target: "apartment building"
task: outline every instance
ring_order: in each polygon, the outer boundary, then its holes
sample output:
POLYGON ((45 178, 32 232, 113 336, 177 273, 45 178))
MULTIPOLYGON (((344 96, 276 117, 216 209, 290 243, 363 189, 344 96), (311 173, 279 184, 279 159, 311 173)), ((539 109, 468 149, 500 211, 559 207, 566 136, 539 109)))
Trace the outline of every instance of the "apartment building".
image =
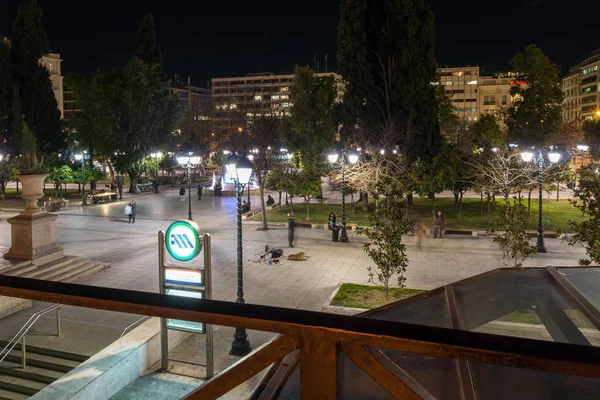
POLYGON ((564 120, 571 121, 589 120, 600 116, 600 100, 598 95, 600 79, 600 48, 590 54, 592 55, 571 68, 569 74, 563 78, 563 90, 564 94, 563 111, 564 120))
POLYGON ((189 77, 186 84, 180 83, 177 79, 172 83, 170 88, 174 93, 178 95, 184 106, 185 113, 184 117, 179 126, 179 130, 186 140, 207 140, 211 137, 212 127, 212 94, 210 89, 203 88, 192 86, 189 77))
POLYGON ((456 109, 459 118, 471 121, 476 120, 479 114, 478 109, 478 90, 477 90, 479 79, 479 67, 464 66, 466 67, 446 67, 438 69, 439 80, 439 84, 443 86, 446 93, 448 95, 456 109))
POLYGON ((61 73, 61 61, 59 53, 49 53, 40 60, 41 64, 45 66, 49 72, 53 90, 59 109, 61 113, 61 118, 64 118, 64 104, 63 77, 61 73))
POLYGON ((490 114, 495 115, 498 119, 502 120, 507 110, 512 104, 511 87, 514 85, 525 84, 516 79, 512 73, 501 73, 490 76, 484 76, 480 77, 479 83, 477 88, 478 92, 478 110, 479 114, 490 114))
MULTIPOLYGON (((225 135, 229 132, 242 129, 247 124, 251 124, 254 118, 263 116, 281 118, 290 115, 290 111, 293 104, 290 99, 290 91, 294 78, 294 74, 250 73, 243 77, 213 78, 212 83, 213 115, 213 132, 219 135, 225 135)), ((316 77, 334 76, 338 90, 338 100, 343 95, 343 83, 340 75, 333 73, 316 73, 316 77)))

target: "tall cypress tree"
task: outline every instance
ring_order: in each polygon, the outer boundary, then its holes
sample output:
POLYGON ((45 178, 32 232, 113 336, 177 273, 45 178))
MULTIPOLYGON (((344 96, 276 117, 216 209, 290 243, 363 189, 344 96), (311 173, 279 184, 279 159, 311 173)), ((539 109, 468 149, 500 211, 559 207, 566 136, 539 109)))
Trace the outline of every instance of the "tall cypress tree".
POLYGON ((434 87, 430 83, 435 81, 436 67, 434 56, 434 15, 424 0, 343 0, 338 35, 338 60, 339 70, 347 84, 343 105, 346 131, 357 126, 363 140, 377 146, 399 146, 409 161, 419 158, 428 159, 437 153, 441 143, 434 87))
POLYGON ((11 44, 12 67, 13 85, 18 86, 18 93, 13 92, 12 100, 13 120, 13 142, 18 143, 18 133, 20 129, 20 115, 24 115, 27 124, 35 135, 40 148, 48 152, 59 150, 64 145, 63 136, 61 130, 60 113, 52 87, 50 76, 46 68, 39 63, 40 59, 49 53, 48 39, 42 27, 41 19, 43 12, 35 0, 31 0, 20 6, 13 27, 13 36, 11 44))
POLYGON ((152 14, 148 13, 144 15, 138 28, 137 37, 137 50, 135 56, 139 58, 143 61, 150 64, 158 64, 162 70, 163 62, 162 53, 157 42, 156 33, 154 26, 152 14))
POLYGON ((0 37, 0 131, 4 135, 5 122, 8 117, 11 101, 12 87, 11 64, 10 49, 6 40, 1 34, 0 37))

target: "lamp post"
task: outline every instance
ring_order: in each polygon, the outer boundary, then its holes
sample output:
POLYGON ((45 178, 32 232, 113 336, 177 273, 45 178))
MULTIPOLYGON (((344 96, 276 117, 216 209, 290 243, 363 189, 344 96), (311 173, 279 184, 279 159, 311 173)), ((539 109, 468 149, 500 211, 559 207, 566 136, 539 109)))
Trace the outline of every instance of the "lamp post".
POLYGON ((194 168, 201 162, 201 157, 193 155, 193 152, 189 152, 185 155, 177 156, 177 161, 182 167, 187 168, 188 195, 188 220, 192 221, 191 196, 191 168, 194 167, 194 168))
POLYGON ((85 175, 84 168, 85 154, 85 150, 82 154, 77 154, 74 156, 77 161, 81 161, 81 167, 82 196, 82 204, 83 206, 87 205, 85 190, 85 175))
MULTIPOLYGON (((546 253, 547 251, 545 247, 543 235, 543 171, 544 161, 543 150, 539 148, 537 159, 534 158, 534 152, 521 152, 520 154, 524 162, 537 162, 538 166, 538 176, 539 198, 538 229, 537 246, 537 251, 540 253, 546 253)), ((548 157, 551 163, 555 163, 559 161, 561 156, 560 153, 552 151, 548 153, 548 157)))
MULTIPOLYGON (((328 160, 334 165, 340 157, 340 161, 342 176, 341 188, 342 200, 342 226, 340 238, 340 242, 347 242, 349 241, 346 228, 345 200, 345 195, 344 191, 345 185, 345 159, 346 153, 345 149, 341 149, 341 157, 335 152, 330 153, 328 156, 328 160)), ((349 159, 350 163, 355 164, 358 160, 358 155, 354 153, 349 155, 349 159)))
MULTIPOLYGON (((237 202, 237 278, 238 282, 237 289, 237 303, 245 303, 243 296, 243 258, 242 235, 242 188, 249 183, 253 170, 253 166, 249 159, 243 156, 238 158, 234 153, 228 159, 226 163, 226 167, 229 174, 234 180, 236 186, 237 202)), ((247 336, 246 328, 236 328, 231 348, 230 354, 236 356, 243 356, 247 354, 251 351, 251 346, 247 336)))

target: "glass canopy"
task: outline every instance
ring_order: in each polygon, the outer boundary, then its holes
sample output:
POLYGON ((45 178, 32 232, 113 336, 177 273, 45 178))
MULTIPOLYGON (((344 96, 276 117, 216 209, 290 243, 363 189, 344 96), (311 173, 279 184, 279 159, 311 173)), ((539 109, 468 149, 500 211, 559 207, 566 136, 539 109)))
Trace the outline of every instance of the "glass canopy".
MULTIPOLYGON (((600 268, 558 268, 549 267, 526 269, 499 269, 442 287, 417 296, 362 313, 359 317, 488 333, 498 335, 589 346, 600 346, 600 268)), ((582 377, 452 359, 436 358, 394 350, 370 348, 372 355, 423 399, 509 399, 513 400, 550 399, 598 399, 600 395, 600 380, 582 377)), ((338 399, 393 399, 391 395, 340 350, 337 363, 338 399)), ((253 398, 260 399, 300 399, 299 363, 294 352, 278 364, 274 373, 268 374, 253 398)))

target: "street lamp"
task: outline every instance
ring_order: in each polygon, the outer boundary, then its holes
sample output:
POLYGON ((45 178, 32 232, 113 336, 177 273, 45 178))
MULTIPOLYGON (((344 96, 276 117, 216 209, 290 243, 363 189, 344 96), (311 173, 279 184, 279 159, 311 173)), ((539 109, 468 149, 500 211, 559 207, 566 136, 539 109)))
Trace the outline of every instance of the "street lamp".
MULTIPOLYGON (((328 159, 330 163, 334 164, 340 159, 341 170, 342 174, 341 190, 342 198, 342 220, 341 222, 342 226, 340 238, 340 242, 347 242, 349 241, 346 228, 345 200, 345 195, 344 191, 345 183, 345 160, 346 152, 343 148, 341 151, 341 157, 335 152, 333 152, 328 155, 328 159)), ((358 154, 352 152, 348 157, 351 164, 355 164, 358 160, 358 154)))
POLYGON ((177 156, 177 161, 183 168, 187 168, 188 195, 188 220, 192 221, 191 196, 191 167, 195 168, 201 161, 201 156, 194 156, 193 152, 189 152, 185 155, 177 156))
POLYGON ((83 206, 87 205, 85 190, 85 177, 84 166, 85 154, 85 150, 82 154, 77 154, 74 156, 77 161, 81 161, 81 165, 82 177, 81 175, 82 183, 82 204, 83 206))
MULTIPOLYGON (((254 168, 249 159, 243 156, 239 158, 233 153, 226 162, 226 167, 229 174, 235 183, 237 199, 237 277, 238 281, 237 290, 237 303, 245 303, 243 296, 243 258, 242 235, 242 193, 243 187, 249 183, 254 168)), ((251 351, 251 345, 247 338, 247 333, 245 328, 236 328, 231 348, 230 354, 236 356, 243 356, 247 354, 251 351)))
MULTIPOLYGON (((547 251, 545 247, 543 235, 543 170, 544 162, 543 151, 541 148, 538 153, 537 159, 534 159, 534 153, 529 151, 521 152, 520 154, 524 162, 531 162, 532 160, 538 164, 538 175, 539 197, 538 231, 537 246, 537 251, 540 253, 546 253, 547 251)), ((552 163, 556 163, 560 160, 561 154, 557 152, 551 151, 548 154, 549 161, 552 163)))

